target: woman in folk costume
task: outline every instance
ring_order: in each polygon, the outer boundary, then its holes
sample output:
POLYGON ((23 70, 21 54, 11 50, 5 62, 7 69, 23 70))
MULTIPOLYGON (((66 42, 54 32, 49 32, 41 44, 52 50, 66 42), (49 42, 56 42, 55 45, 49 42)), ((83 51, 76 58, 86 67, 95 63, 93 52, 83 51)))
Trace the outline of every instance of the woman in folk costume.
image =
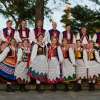
POLYGON ((62 40, 61 39, 61 34, 59 30, 57 30, 57 23, 53 21, 52 22, 52 29, 49 30, 48 35, 48 43, 51 43, 51 38, 53 37, 57 38, 59 43, 61 44, 62 40))
POLYGON ((47 79, 48 69, 47 54, 47 48, 43 41, 43 37, 44 39, 43 34, 39 34, 37 38, 37 43, 33 45, 32 50, 31 56, 30 60, 31 58, 31 63, 30 67, 29 74, 31 78, 36 80, 36 89, 39 90, 40 90, 41 83, 47 83, 47 79))
POLYGON ((12 86, 11 81, 15 81, 16 79, 15 75, 14 77, 15 68, 17 61, 17 55, 16 42, 13 38, 10 42, 9 46, 7 46, 7 43, 3 42, 5 43, 2 43, 1 47, 0 62, 1 62, 0 65, 0 76, 7 80, 7 91, 11 91, 12 90, 11 86, 11 84, 12 86))
POLYGON ((12 21, 10 20, 9 19, 6 23, 6 28, 2 28, 4 29, 1 31, 0 37, 3 41, 10 42, 11 39, 16 38, 15 35, 15 29, 12 28, 12 21))
POLYGON ((31 50, 30 52, 31 49, 28 39, 26 39, 22 41, 23 43, 22 44, 22 48, 19 48, 18 51, 17 57, 18 55, 17 59, 18 57, 17 61, 17 65, 15 69, 15 74, 17 81, 20 86, 20 90, 23 91, 25 91, 26 90, 25 85, 25 84, 30 82, 30 79, 28 75, 28 70, 30 59, 30 54, 31 50))
POLYGON ((38 35, 42 34, 43 36, 43 41, 46 45, 47 43, 47 33, 45 29, 43 27, 43 21, 42 20, 38 20, 37 23, 36 28, 34 29, 32 33, 33 33, 31 39, 32 37, 31 41, 32 39, 34 43, 38 43, 37 42, 38 35))
POLYGON ((52 84, 54 84, 54 89, 56 89, 56 84, 60 81, 61 81, 60 65, 60 64, 62 61, 63 60, 63 56, 61 48, 58 44, 58 40, 54 37, 51 38, 51 43, 48 48, 48 64, 49 68, 48 73, 48 82, 52 84))
POLYGON ((75 51, 76 65, 76 76, 77 78, 81 77, 82 78, 86 77, 87 79, 86 67, 84 62, 85 56, 84 54, 82 45, 80 40, 77 40, 76 43, 75 51))
POLYGON ((69 41, 67 42, 71 44, 72 43, 76 43, 76 40, 71 28, 71 25, 70 24, 66 25, 65 29, 66 28, 65 32, 64 30, 61 36, 62 40, 61 38, 62 41, 64 37, 65 38, 69 41))
POLYGON ((93 77, 94 75, 98 76, 100 73, 100 59, 98 51, 94 49, 93 42, 91 41, 89 41, 89 44, 87 46, 87 50, 84 51, 85 53, 86 58, 85 56, 85 62, 88 69, 88 74, 87 72, 88 76, 89 76, 93 77))
POLYGON ((63 54, 63 58, 62 69, 62 73, 65 80, 71 80, 75 78, 75 58, 74 51, 72 47, 70 47, 70 43, 69 45, 66 39, 67 38, 64 38, 62 42, 62 47, 61 47, 63 54))

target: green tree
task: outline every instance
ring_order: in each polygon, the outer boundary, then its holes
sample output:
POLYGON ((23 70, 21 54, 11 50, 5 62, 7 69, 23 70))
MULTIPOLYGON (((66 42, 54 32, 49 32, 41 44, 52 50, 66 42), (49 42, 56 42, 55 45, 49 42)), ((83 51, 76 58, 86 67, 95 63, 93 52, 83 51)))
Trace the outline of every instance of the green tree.
MULTIPOLYGON (((22 19, 28 19, 30 23, 34 24, 33 23, 35 22, 35 24, 38 19, 42 19, 43 21, 44 17, 45 16, 49 17, 49 14, 53 13, 52 12, 52 10, 47 7, 47 5, 50 0, 0 0, 0 13, 4 15, 6 17, 10 17, 8 16, 12 17, 18 27, 19 20, 20 21, 22 19)), ((64 2, 65 2, 66 4, 67 0, 61 0, 59 1, 64 2)), ((52 0, 55 2, 52 4, 57 4, 55 3, 59 0, 52 0)))
POLYGON ((87 26, 87 27, 89 31, 89 33, 94 33, 97 26, 98 28, 100 25, 100 19, 99 21, 100 17, 100 12, 99 11, 95 11, 90 9, 86 6, 85 7, 78 5, 73 8, 72 9, 72 14, 74 18, 72 21, 71 21, 67 19, 68 14, 65 10, 64 12, 66 13, 62 16, 62 18, 61 22, 65 24, 70 23, 72 24, 73 28, 75 31, 79 30, 80 26, 84 26, 83 25, 87 26))

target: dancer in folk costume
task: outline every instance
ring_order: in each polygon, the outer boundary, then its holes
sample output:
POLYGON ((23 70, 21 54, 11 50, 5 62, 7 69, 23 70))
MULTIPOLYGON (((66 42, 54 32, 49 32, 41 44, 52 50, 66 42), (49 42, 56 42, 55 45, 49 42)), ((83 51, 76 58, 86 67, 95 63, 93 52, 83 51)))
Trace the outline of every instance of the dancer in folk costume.
POLYGON ((63 53, 63 57, 62 70, 63 76, 65 80, 71 80, 75 78, 75 58, 74 51, 72 47, 70 47, 70 43, 69 45, 66 39, 67 38, 64 38, 62 42, 62 44, 61 48, 63 53))
POLYGON ((61 39, 61 34, 59 30, 57 30, 57 23, 53 21, 52 22, 52 29, 49 30, 48 35, 48 43, 51 43, 51 38, 53 37, 57 38, 59 43, 61 44, 62 40, 61 39))
POLYGON ((25 39, 29 39, 27 40, 31 41, 33 40, 30 40, 31 35, 31 31, 30 30, 27 26, 27 21, 25 20, 21 20, 19 30, 18 28, 18 32, 17 30, 15 36, 16 36, 16 40, 19 42, 21 42, 25 39))
POLYGON ((20 86, 20 90, 22 91, 26 91, 25 84, 30 82, 30 79, 28 75, 28 70, 30 61, 30 57, 31 49, 30 44, 28 39, 26 39, 22 41, 23 43, 22 44, 22 48, 19 48, 18 51, 17 57, 18 55, 17 59, 18 57, 17 61, 17 65, 15 69, 15 74, 17 81, 20 86))
POLYGON ((85 65, 84 58, 85 60, 85 55, 84 54, 82 45, 80 40, 77 40, 76 42, 75 51, 76 65, 76 76, 77 78, 81 77, 82 78, 87 77, 87 74, 86 71, 87 73, 86 69, 87 69, 85 65))
POLYGON ((88 69, 88 76, 89 76, 93 77, 94 75, 98 76, 100 73, 100 57, 98 51, 94 49, 93 42, 91 41, 90 40, 88 46, 87 44, 87 49, 83 51, 86 53, 84 53, 85 55, 85 60, 86 66, 88 69))
POLYGON ((13 90, 11 84, 12 86, 11 81, 15 81, 16 79, 15 75, 14 77, 15 68, 17 61, 17 55, 16 42, 13 38, 10 42, 9 46, 8 47, 6 42, 3 42, 1 45, 0 63, 0 76, 7 80, 7 91, 12 91, 13 90))
POLYGON ((93 41, 95 46, 99 48, 100 46, 100 32, 95 32, 97 33, 94 33, 92 38, 88 40, 92 40, 93 41))
POLYGON ((10 40, 16 37, 15 34, 15 29, 12 28, 12 21, 10 20, 9 19, 6 23, 6 28, 5 28, 2 30, 1 31, 0 38, 4 41, 10 42, 10 40))
POLYGON ((87 31, 87 29, 84 25, 82 28, 81 26, 80 33, 77 34, 76 38, 81 41, 82 45, 85 46, 88 44, 89 39, 89 35, 87 31))
POLYGON ((48 48, 48 67, 49 65, 48 78, 49 80, 48 81, 49 83, 54 84, 54 90, 56 88, 56 84, 59 82, 61 77, 60 76, 60 63, 62 62, 63 58, 63 56, 61 48, 58 44, 58 40, 54 37, 52 37, 51 42, 51 43, 48 48))
POLYGON ((31 40, 33 40, 33 43, 37 43, 37 39, 40 34, 44 35, 43 36, 43 41, 46 45, 47 43, 47 33, 45 29, 43 29, 43 21, 42 20, 38 20, 37 23, 36 28, 33 30, 31 40))
POLYGON ((66 28, 65 32, 64 30, 61 36, 61 40, 63 40, 63 38, 65 38, 69 41, 67 42, 71 44, 72 43, 76 43, 75 35, 74 35, 72 31, 71 26, 70 24, 66 25, 65 29, 66 28))
POLYGON ((31 56, 30 60, 31 58, 31 63, 29 73, 31 78, 36 80, 36 89, 39 90, 40 90, 40 87, 42 83, 47 83, 47 79, 48 69, 47 54, 47 48, 43 41, 44 35, 43 34, 39 34, 37 38, 37 43, 33 45, 32 50, 31 56))

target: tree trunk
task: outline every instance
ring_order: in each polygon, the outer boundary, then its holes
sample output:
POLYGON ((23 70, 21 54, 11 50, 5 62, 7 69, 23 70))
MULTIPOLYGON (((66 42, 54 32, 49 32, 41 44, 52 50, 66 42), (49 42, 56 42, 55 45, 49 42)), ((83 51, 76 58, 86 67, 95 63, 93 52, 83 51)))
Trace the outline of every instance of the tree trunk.
POLYGON ((44 0, 36 0, 35 11, 35 27, 36 25, 37 20, 44 20, 44 0))

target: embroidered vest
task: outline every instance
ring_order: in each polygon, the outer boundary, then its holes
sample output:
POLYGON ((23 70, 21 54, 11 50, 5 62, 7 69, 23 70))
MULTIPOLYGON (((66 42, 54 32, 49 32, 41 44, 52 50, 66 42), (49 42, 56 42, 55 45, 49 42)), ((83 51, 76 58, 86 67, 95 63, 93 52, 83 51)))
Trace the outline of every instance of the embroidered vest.
POLYGON ((73 41, 73 33, 72 32, 68 33, 66 32, 68 31, 64 31, 63 34, 63 38, 66 38, 68 41, 68 43, 72 43, 73 41), (68 35, 69 33, 70 37, 69 39, 68 35))
POLYGON ((29 38, 29 34, 30 30, 27 28, 25 28, 25 30, 20 29, 18 30, 20 38, 22 39, 25 38, 29 38), (24 31, 24 35, 23 33, 24 31))
POLYGON ((42 28, 35 28, 34 31, 36 39, 37 37, 38 39, 39 35, 43 35, 44 38, 45 34, 45 30, 42 28))
POLYGON ((60 39, 59 38, 60 32, 57 30, 55 30, 51 29, 50 31, 49 29, 50 39, 53 37, 60 39))

